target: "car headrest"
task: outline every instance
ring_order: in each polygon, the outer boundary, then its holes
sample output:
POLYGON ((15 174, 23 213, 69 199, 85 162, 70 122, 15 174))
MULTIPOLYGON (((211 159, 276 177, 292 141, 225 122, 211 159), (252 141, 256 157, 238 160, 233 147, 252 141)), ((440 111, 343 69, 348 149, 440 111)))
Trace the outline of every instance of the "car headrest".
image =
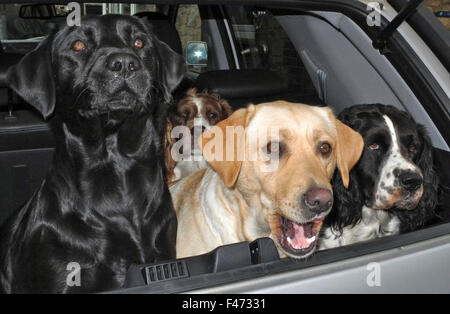
POLYGON ((182 47, 180 38, 178 32, 173 24, 169 21, 168 17, 163 14, 156 12, 140 12, 133 15, 140 18, 148 25, 150 29, 158 38, 160 40, 168 45, 171 49, 180 54, 182 54, 182 47))
POLYGON ((198 90, 206 90, 211 93, 216 93, 227 99, 247 98, 256 98, 272 96, 286 92, 288 88, 287 82, 279 77, 275 72, 267 70, 255 69, 247 69, 243 70, 221 70, 205 72, 199 75, 195 84, 198 90))

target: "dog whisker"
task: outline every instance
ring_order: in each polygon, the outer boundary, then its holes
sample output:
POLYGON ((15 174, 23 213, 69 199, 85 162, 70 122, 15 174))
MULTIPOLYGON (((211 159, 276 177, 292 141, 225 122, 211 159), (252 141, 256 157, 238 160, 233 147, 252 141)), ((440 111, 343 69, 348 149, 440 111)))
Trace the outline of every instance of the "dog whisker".
POLYGON ((74 102, 75 105, 78 104, 78 101, 82 94, 88 90, 89 88, 89 86, 87 86, 79 93, 74 102))

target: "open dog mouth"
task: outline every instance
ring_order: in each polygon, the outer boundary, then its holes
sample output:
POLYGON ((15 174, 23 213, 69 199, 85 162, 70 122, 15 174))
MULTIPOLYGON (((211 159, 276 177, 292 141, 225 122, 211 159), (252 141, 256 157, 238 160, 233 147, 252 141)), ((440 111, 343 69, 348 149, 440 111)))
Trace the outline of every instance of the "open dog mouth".
POLYGON ((295 258, 300 258, 305 257, 314 251, 315 246, 318 241, 318 237, 324 218, 317 219, 303 223, 299 223, 288 219, 280 215, 279 214, 280 224, 280 229, 279 242, 282 248, 285 252, 288 255, 295 258))

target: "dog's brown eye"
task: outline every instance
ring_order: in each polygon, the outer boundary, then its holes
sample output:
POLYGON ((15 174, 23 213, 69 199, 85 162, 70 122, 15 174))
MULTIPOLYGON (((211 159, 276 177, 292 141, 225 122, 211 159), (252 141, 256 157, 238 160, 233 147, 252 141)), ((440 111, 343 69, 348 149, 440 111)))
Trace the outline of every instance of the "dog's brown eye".
POLYGON ((211 112, 210 111, 207 115, 209 119, 216 119, 217 118, 217 114, 211 112))
POLYGON ((263 150, 266 154, 279 154, 280 156, 281 151, 280 147, 280 143, 276 141, 272 142, 268 142, 266 146, 263 150))
POLYGON ((416 150, 416 146, 412 144, 409 146, 409 151, 411 152, 415 152, 416 150))
POLYGON ((73 47, 73 50, 78 51, 80 51, 86 48, 85 43, 79 40, 77 41, 75 41, 72 47, 73 47))
POLYGON ((323 143, 319 146, 319 150, 322 155, 328 155, 330 154, 332 149, 330 144, 328 143, 323 143))
POLYGON ((142 48, 144 44, 142 40, 138 38, 137 38, 134 43, 134 46, 137 48, 142 48))
POLYGON ((373 144, 369 145, 369 148, 372 150, 378 150, 380 149, 380 145, 376 143, 371 143, 373 144))

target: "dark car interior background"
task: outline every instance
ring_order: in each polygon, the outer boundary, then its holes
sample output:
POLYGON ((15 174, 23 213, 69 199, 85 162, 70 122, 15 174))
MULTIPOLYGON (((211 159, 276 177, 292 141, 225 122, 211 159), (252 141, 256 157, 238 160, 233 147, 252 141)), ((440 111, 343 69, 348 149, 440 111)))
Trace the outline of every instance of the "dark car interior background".
MULTIPOLYGON (((156 278, 149 275, 154 271, 142 265, 131 268, 126 287, 146 286, 152 292, 177 292, 219 283, 321 264, 390 247, 449 232, 450 218, 450 132, 449 128, 450 106, 429 73, 422 78, 417 75, 418 56, 412 52, 397 38, 388 43, 388 54, 381 53, 372 46, 373 31, 362 25, 364 9, 358 13, 318 2, 314 5, 285 2, 252 2, 245 6, 226 4, 222 5, 172 4, 123 4, 91 3, 83 6, 84 15, 114 13, 139 16, 151 27, 158 37, 178 53, 183 54, 188 42, 206 42, 208 50, 208 66, 189 66, 189 73, 173 95, 176 100, 191 87, 216 93, 227 99, 234 110, 255 103, 281 99, 313 105, 331 107, 336 114, 353 104, 384 103, 409 112, 415 120, 427 128, 435 150, 436 168, 441 177, 438 208, 439 218, 430 226, 409 235, 400 235, 359 244, 352 250, 341 248, 320 252, 306 262, 301 264, 288 260, 280 261, 266 238, 250 244, 239 244, 228 246, 200 259, 156 265, 156 278), (215 277, 194 281, 195 274, 202 275, 213 272, 215 277), (171 280, 175 273, 173 267, 181 280, 171 280), (241 274, 231 275, 240 266, 241 274)), ((0 224, 16 209, 29 199, 41 183, 51 164, 54 148, 54 140, 48 122, 8 88, 5 79, 7 69, 15 63, 58 23, 65 22, 65 5, 57 6, 60 13, 49 19, 29 19, 19 18, 19 4, 0 4, 0 224)), ((449 69, 448 58, 440 60, 449 69)))

